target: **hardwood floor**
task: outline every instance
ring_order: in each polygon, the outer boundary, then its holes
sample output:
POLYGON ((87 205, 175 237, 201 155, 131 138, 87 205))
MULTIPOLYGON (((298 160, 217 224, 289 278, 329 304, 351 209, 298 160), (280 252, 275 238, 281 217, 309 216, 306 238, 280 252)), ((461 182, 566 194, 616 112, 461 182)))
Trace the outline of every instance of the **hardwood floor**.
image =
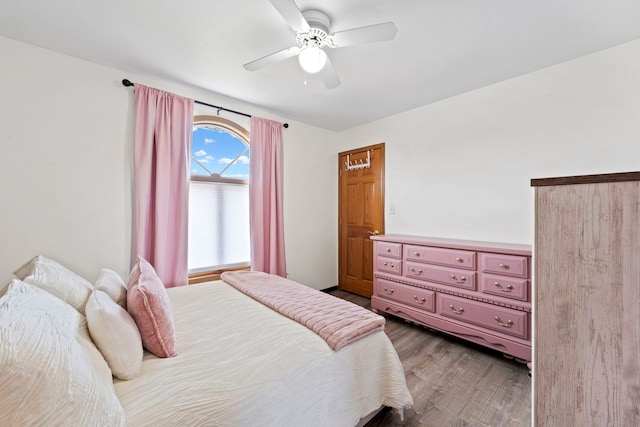
MULTIPOLYGON (((398 353, 405 371, 408 386, 414 400, 413 408, 405 410, 403 423, 398 414, 390 410, 384 410, 371 420, 365 427, 398 426, 427 426, 432 427, 461 426, 531 426, 531 382, 526 365, 506 358, 500 353, 405 321, 395 317, 386 315, 386 332, 398 353)), ((329 293, 370 309, 370 299, 336 289, 329 293)))

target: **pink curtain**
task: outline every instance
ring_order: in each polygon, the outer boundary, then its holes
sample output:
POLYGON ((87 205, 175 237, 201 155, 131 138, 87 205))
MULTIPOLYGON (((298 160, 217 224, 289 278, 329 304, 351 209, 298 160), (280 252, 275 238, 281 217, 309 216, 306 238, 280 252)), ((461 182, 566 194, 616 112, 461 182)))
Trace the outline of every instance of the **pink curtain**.
POLYGON ((251 270, 261 271, 286 277, 286 270, 283 219, 283 154, 282 123, 252 116, 251 120, 250 139, 251 160, 250 165, 250 183, 249 187, 250 207, 251 270))
POLYGON ((193 120, 193 100, 137 84, 135 88, 134 192, 134 215, 132 265, 141 256, 151 263, 166 287, 180 286, 188 283, 187 263, 189 167, 193 120))

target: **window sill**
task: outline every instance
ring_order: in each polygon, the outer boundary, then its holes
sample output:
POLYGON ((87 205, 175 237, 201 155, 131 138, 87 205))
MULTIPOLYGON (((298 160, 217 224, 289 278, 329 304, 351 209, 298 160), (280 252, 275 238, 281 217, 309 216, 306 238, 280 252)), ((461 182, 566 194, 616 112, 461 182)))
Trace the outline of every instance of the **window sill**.
POLYGON ((188 277, 188 282, 190 285, 200 283, 212 281, 219 280, 222 273, 228 271, 237 271, 250 270, 249 266, 244 267, 240 267, 217 270, 190 274, 188 277))

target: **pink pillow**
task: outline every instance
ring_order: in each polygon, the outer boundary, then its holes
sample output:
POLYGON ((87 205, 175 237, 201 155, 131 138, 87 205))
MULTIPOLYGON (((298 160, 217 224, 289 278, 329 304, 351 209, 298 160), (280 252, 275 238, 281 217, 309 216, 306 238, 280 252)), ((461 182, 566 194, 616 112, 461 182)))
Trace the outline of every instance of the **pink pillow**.
POLYGON ((127 296, 127 309, 137 324, 145 348, 158 357, 165 358, 176 356, 175 349, 175 335, 172 308, 165 287, 150 263, 139 256, 137 262, 134 266, 129 277, 127 296))

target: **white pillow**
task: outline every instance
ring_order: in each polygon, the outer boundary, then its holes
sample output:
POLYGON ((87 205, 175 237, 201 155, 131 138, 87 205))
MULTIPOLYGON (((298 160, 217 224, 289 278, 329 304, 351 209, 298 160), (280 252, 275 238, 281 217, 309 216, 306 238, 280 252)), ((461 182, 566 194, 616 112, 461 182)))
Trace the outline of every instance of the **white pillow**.
POLYGON ((56 425, 75 426, 125 426, 125 418, 123 409, 114 391, 111 373, 104 359, 89 337, 85 318, 72 307, 47 292, 14 279, 0 303, 0 426, 37 425, 50 426, 56 425))
POLYGON ((86 303, 93 290, 93 285, 85 279, 56 262, 39 254, 13 273, 18 277, 18 279, 38 287, 61 299, 75 308, 83 314, 86 303))
POLYGON ((95 284, 95 290, 99 290, 104 292, 108 295, 118 304, 126 310, 127 296, 127 287, 120 275, 109 269, 103 267, 95 284))
POLYGON ((143 349, 140 333, 131 315, 113 300, 109 295, 99 290, 94 290, 87 303, 85 310, 89 329, 92 339, 106 360, 114 377, 124 380, 128 380, 138 376, 142 365, 143 349))

